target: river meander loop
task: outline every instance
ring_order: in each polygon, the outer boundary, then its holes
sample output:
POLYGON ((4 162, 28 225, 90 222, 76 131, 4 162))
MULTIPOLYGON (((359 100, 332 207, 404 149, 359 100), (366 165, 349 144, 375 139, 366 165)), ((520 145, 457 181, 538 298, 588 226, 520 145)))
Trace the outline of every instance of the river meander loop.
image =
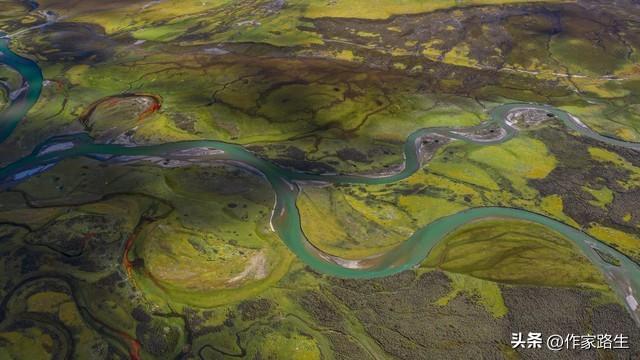
MULTIPOLYGON (((31 154, 0 169, 0 187, 5 187, 24 180, 51 167, 63 159, 80 156, 88 156, 99 159, 111 159, 115 156, 132 157, 171 157, 176 153, 202 148, 218 150, 214 155, 208 155, 209 161, 222 161, 254 171, 265 177, 274 189, 276 197, 271 223, 274 230, 288 247, 300 260, 321 273, 344 278, 374 278, 392 275, 419 265, 434 247, 451 232, 468 223, 488 218, 506 218, 523 220, 541 224, 558 232, 574 243, 593 264, 599 268, 627 308, 638 325, 640 325, 640 312, 636 300, 640 291, 640 267, 625 255, 581 231, 551 218, 525 210, 505 207, 481 207, 468 209, 436 220, 420 229, 405 241, 388 252, 364 259, 344 259, 321 251, 306 238, 301 228, 301 219, 296 204, 300 184, 307 182, 363 184, 389 184, 406 178, 422 167, 422 147, 427 139, 440 138, 486 144, 504 142, 514 137, 518 131, 507 120, 509 113, 520 109, 544 111, 567 127, 585 136, 616 146, 640 150, 640 144, 622 141, 598 134, 571 115, 561 110, 546 105, 517 103, 498 106, 490 112, 490 120, 481 125, 464 129, 443 127, 420 129, 409 136, 404 145, 404 165, 399 172, 376 176, 323 174, 309 174, 281 168, 266 160, 258 157, 239 145, 211 140, 184 141, 156 145, 130 146, 96 143, 85 133, 52 137, 36 147, 31 154), (495 135, 479 138, 476 134, 490 128, 495 135), (605 261, 596 251, 611 255, 616 261, 605 261)), ((9 137, 17 125, 39 98, 43 82, 42 72, 36 63, 13 53, 5 40, 0 39, 0 61, 20 73, 23 79, 23 90, 0 115, 0 143, 9 137)))

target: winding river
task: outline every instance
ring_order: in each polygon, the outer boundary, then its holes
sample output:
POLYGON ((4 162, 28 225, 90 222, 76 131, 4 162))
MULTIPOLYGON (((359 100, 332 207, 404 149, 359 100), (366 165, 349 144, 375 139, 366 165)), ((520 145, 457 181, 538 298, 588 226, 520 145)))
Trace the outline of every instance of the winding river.
MULTIPOLYGON (((31 154, 0 169, 0 187, 5 187, 24 180, 53 166, 65 158, 87 156, 103 160, 121 157, 151 157, 174 158, 191 150, 203 148, 217 150, 207 155, 207 159, 225 162, 248 169, 264 177, 274 189, 276 196, 271 222, 273 229, 299 259, 317 271, 333 276, 349 278, 371 278, 388 276, 412 268, 420 263, 438 243, 454 230, 470 222, 487 218, 508 218, 524 220, 544 225, 563 235, 575 244, 590 261, 601 270, 636 322, 640 326, 640 310, 636 301, 640 288, 640 267, 625 255, 581 231, 549 217, 520 209, 501 207, 481 207, 469 209, 439 219, 418 230, 404 242, 388 252, 364 259, 354 260, 340 258, 324 252, 314 246, 305 236, 301 228, 301 219, 296 204, 300 184, 309 182, 363 184, 387 184, 406 178, 422 167, 426 146, 432 142, 456 140, 487 144, 507 141, 517 135, 518 129, 508 121, 509 114, 517 110, 544 111, 552 121, 560 121, 567 127, 585 136, 616 146, 640 150, 640 144, 622 141, 598 134, 564 111, 545 105, 516 103, 499 106, 492 110, 488 121, 478 126, 466 128, 432 128, 420 129, 409 136, 404 145, 404 166, 397 172, 381 176, 312 174, 281 168, 266 160, 258 157, 240 145, 210 140, 187 141, 145 146, 131 146, 95 143, 91 137, 84 133, 52 137, 36 147, 31 154), (608 262, 599 253, 608 255, 608 262)), ((20 73, 23 79, 24 89, 0 115, 0 142, 5 140, 38 99, 44 79, 37 64, 12 52, 7 41, 0 39, 0 61, 20 73)))

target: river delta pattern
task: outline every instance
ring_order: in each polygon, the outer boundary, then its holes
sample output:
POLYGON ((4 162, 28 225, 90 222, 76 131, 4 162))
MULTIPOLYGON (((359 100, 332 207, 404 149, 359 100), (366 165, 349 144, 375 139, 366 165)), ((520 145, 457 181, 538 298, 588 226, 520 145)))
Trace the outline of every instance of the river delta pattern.
MULTIPOLYGON (((421 170, 444 146, 458 141, 486 146, 504 143, 518 136, 520 128, 546 128, 552 126, 554 131, 570 131, 584 137, 612 146, 631 150, 634 155, 640 148, 638 143, 600 134, 586 125, 577 117, 556 107, 530 102, 513 102, 496 106, 488 112, 489 120, 474 126, 458 127, 429 127, 414 131, 404 140, 401 165, 381 173, 357 175, 303 171, 275 164, 245 147, 231 142, 210 140, 187 140, 151 145, 104 143, 84 132, 52 136, 36 145, 30 154, 7 164, 0 170, 1 187, 10 191, 33 178, 45 173, 67 159, 82 157, 104 164, 133 164, 144 162, 175 161, 178 167, 187 159, 189 164, 221 163, 240 168, 265 179, 275 194, 275 202, 269 216, 269 226, 293 254, 314 273, 342 279, 394 278, 402 282, 402 273, 416 270, 434 247, 457 229, 484 219, 514 219, 539 224, 560 234, 575 245, 589 261, 599 269, 637 325, 640 321, 636 297, 639 290, 640 274, 637 262, 619 250, 574 226, 569 225, 545 215, 511 207, 484 206, 471 208, 439 218, 416 231, 407 239, 384 252, 357 258, 346 258, 324 251, 305 236, 297 203, 299 192, 306 186, 321 187, 346 184, 385 185, 404 180, 421 170)), ((171 321, 167 323, 158 322, 138 306, 131 314, 138 323, 134 335, 116 325, 97 318, 87 306, 79 306, 74 310, 80 319, 92 323, 92 328, 118 344, 92 350, 106 353, 112 351, 131 358, 154 356, 154 352, 176 352, 177 356, 195 355, 191 347, 194 335, 175 330, 176 320, 189 327, 191 307, 183 307, 180 312, 168 304, 170 312, 160 316, 171 321), (190 344, 178 350, 166 344, 181 342, 190 344)), ((0 138, 4 141, 9 138, 41 96, 44 79, 37 63, 11 52, 9 40, 4 40, 0 49, 3 63, 20 75, 22 83, 0 115, 0 138)), ((14 284, 3 302, 3 323, 10 329, 20 321, 43 322, 27 312, 15 317, 7 316, 8 308, 15 300, 10 295, 28 291, 23 289, 33 282, 44 282, 40 286, 68 296, 76 302, 82 287, 74 276, 53 270, 42 270, 14 284)), ((139 224, 147 225, 164 216, 158 207, 172 207, 158 199, 151 199, 156 201, 123 244, 124 254, 120 266, 128 286, 144 289, 144 280, 135 280, 135 268, 142 265, 128 256, 134 239, 144 231, 139 224)), ((241 333, 250 331, 251 325, 237 334, 230 347, 237 346, 238 352, 228 351, 214 343, 201 346, 197 353, 202 359, 209 350, 213 356, 245 357, 247 351, 241 340, 241 333)), ((274 306, 268 299, 241 302, 238 308, 244 321, 263 316, 274 306)), ((52 323, 54 340, 73 344, 77 336, 52 323)), ((286 338, 308 346, 308 355, 315 353, 307 338, 286 327, 296 327, 288 323, 283 331, 288 332, 286 338)), ((265 291, 256 285, 257 290, 243 295, 218 296, 210 303, 217 306, 265 291)), ((313 292, 302 297, 301 303, 310 306, 332 307, 313 292)), ((147 94, 134 94, 132 98, 143 98, 153 112, 159 109, 159 99, 147 94)), ((224 326, 233 327, 234 316, 225 313, 224 326)), ((74 346, 59 346, 67 352, 62 357, 74 356, 74 346)), ((49 249, 71 258, 78 255, 53 247, 49 249)), ((332 321, 312 312, 312 318, 319 322, 332 321)), ((328 347, 335 352, 337 340, 330 338, 328 347)), ((379 357, 371 349, 361 345, 371 357, 379 357)), ((28 194, 18 191, 27 203, 31 201, 28 194)), ((45 306, 32 299, 30 307, 45 306)), ((436 284, 442 281, 437 275, 430 275, 436 284)), ((155 292, 165 290, 163 285, 156 284, 155 292)), ((294 322, 304 320, 290 314, 294 322)), ((86 120, 93 114, 89 113, 80 116, 86 120)), ((20 223, 6 223, 20 229, 20 223)), ((152 304, 157 293, 148 299, 152 304)))

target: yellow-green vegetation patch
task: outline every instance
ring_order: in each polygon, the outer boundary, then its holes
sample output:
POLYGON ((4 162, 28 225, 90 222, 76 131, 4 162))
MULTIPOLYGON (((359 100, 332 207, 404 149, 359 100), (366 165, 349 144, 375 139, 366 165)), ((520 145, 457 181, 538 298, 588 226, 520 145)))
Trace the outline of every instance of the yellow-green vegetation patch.
POLYGON ((439 59, 443 55, 443 51, 439 48, 443 44, 443 40, 439 39, 434 39, 422 44, 422 54, 426 57, 432 60, 439 59))
POLYGON ((563 200, 561 196, 557 194, 553 194, 542 198, 540 202, 540 208, 546 213, 555 218, 560 220, 565 223, 577 228, 580 227, 578 223, 564 213, 564 207, 563 200))
POLYGON ((429 1, 419 0, 376 0, 372 1, 362 0, 336 0, 327 6, 326 1, 318 0, 307 1, 299 0, 294 0, 290 3, 299 4, 308 4, 305 14, 305 16, 313 18, 320 17, 338 17, 372 19, 382 19, 387 18, 393 15, 422 13, 427 12, 454 7, 477 5, 484 5, 527 2, 532 2, 525 0, 509 0, 505 1, 487 0, 467 0, 463 1, 445 0, 433 0, 429 1))
POLYGON ((359 31, 355 34, 358 36, 363 37, 379 37, 380 35, 381 34, 375 33, 364 31, 359 31))
POLYGON ((401 92, 391 95, 391 103, 386 106, 383 111, 375 112, 368 116, 367 122, 358 132, 363 135, 387 141, 404 142, 407 136, 420 128, 443 126, 472 126, 483 122, 484 111, 480 105, 471 99, 459 96, 448 95, 405 93, 401 92))
POLYGON ((341 50, 335 54, 335 58, 339 60, 352 61, 361 61, 364 59, 354 54, 355 53, 351 50, 341 50))
POLYGON ((311 337, 300 334, 282 334, 277 332, 273 332, 265 336, 263 345, 260 350, 261 355, 267 358, 281 358, 285 353, 287 359, 298 360, 318 360, 322 358, 318 347, 315 340, 311 337))
POLYGON ((400 209, 373 196, 360 198, 360 194, 350 194, 334 188, 304 187, 297 203, 300 212, 302 228, 305 234, 314 245, 325 251, 338 256, 350 258, 359 258, 376 254, 382 252, 403 241, 410 236, 414 229, 412 219, 400 209))
POLYGON ((414 172, 414 174, 400 183, 414 188, 414 192, 419 194, 420 190, 433 189, 446 189, 460 196, 464 196, 468 195, 471 196, 479 194, 470 184, 465 184, 446 177, 439 176, 429 171, 414 172))
POLYGON ((601 290, 608 289, 601 273, 579 251, 571 242, 559 234, 541 225, 518 220, 502 219, 487 219, 467 224, 455 231, 435 247, 424 262, 423 266, 434 267, 452 272, 470 275, 478 278, 505 283, 521 285, 556 286, 590 288, 601 290))
POLYGON ((556 167, 557 161, 554 156, 550 154, 544 143, 538 140, 521 136, 501 144, 478 147, 469 153, 469 159, 488 166, 496 170, 503 176, 509 180, 513 186, 519 190, 526 191, 529 197, 535 197, 535 192, 527 187, 527 179, 540 179, 545 177, 556 167))
POLYGON ((539 140, 523 137, 518 137, 499 145, 495 145, 480 147, 472 152, 469 157, 477 162, 485 164, 501 171, 506 174, 512 174, 511 179, 515 179, 517 176, 530 179, 540 179, 546 177, 555 167, 557 163, 556 159, 549 152, 544 143, 539 140))
POLYGON ((433 221, 438 217, 472 206, 480 206, 491 204, 524 208, 539 212, 543 211, 554 217, 573 223, 563 212, 562 198, 541 200, 538 192, 528 184, 528 178, 543 177, 555 167, 556 160, 547 150, 544 144, 537 140, 524 137, 514 139, 498 145, 484 145, 472 144, 459 141, 453 142, 440 149, 425 166, 423 171, 418 171, 408 178, 391 186, 397 191, 402 190, 398 195, 395 203, 403 207, 416 219, 420 218, 419 223, 424 225, 423 218, 433 221), (436 199, 433 207, 421 206, 421 197, 428 202, 431 197, 436 199), (520 158, 519 151, 526 155, 520 158))
POLYGON ((605 102, 599 102, 595 104, 591 104, 571 105, 561 106, 561 109, 566 111, 577 117, 585 124, 598 133, 627 141, 640 142, 640 130, 637 125, 640 118, 640 105, 631 96, 630 101, 616 100, 614 104, 610 105, 605 102))
POLYGON ((592 157, 596 160, 603 162, 608 162, 628 170, 636 174, 636 175, 640 175, 640 170, 628 161, 619 155, 606 149, 593 147, 589 147, 588 151, 592 157))
POLYGON ((460 44, 455 47, 446 53, 445 52, 443 61, 447 63, 460 66, 473 67, 478 67, 478 62, 474 59, 469 56, 470 49, 467 44, 460 44))
POLYGON ((500 318, 504 316, 508 313, 508 309, 505 304, 499 287, 497 283, 461 274, 451 273, 446 273, 451 281, 451 289, 450 293, 437 300, 436 304, 443 306, 447 304, 461 294, 465 294, 478 298, 481 305, 496 318, 500 318))
POLYGON ((275 15, 261 19, 258 23, 253 23, 242 26, 237 25, 235 29, 225 33, 222 33, 215 37, 215 40, 233 42, 247 42, 264 43, 276 46, 308 46, 316 44, 323 44, 322 40, 317 34, 307 31, 301 31, 299 26, 307 24, 299 19, 296 12, 284 11, 279 15, 275 15))
POLYGON ((171 40, 184 33, 193 25, 189 23, 182 20, 182 22, 178 22, 166 24, 158 26, 143 28, 132 32, 132 34, 136 39, 143 40, 162 41, 166 41, 171 40))
POLYGON ((345 199, 352 209, 363 215, 366 219, 383 227, 387 227, 394 226, 398 228, 397 230, 405 233, 409 231, 411 223, 407 215, 399 210, 391 204, 380 202, 374 205, 375 201, 376 200, 367 198, 365 199, 359 198, 349 195, 345 195, 345 199))
POLYGON ((144 288, 147 296, 159 302, 169 301, 197 306, 213 306, 234 302, 259 293, 275 283, 287 272, 293 256, 286 247, 270 229, 268 224, 273 198, 264 181, 252 174, 226 166, 210 167, 164 169, 164 186, 149 191, 164 193, 168 191, 175 209, 172 215, 161 221, 148 225, 134 241, 129 260, 135 264, 136 259, 144 259, 144 269, 133 267, 135 284, 144 288))
POLYGON ((590 194, 594 197, 594 200, 589 200, 589 203, 595 206, 602 207, 600 208, 606 209, 608 205, 612 202, 614 197, 614 193, 606 186, 602 186, 602 187, 598 189, 594 189, 589 187, 583 187, 581 188, 590 194))
POLYGON ((51 336, 42 330, 36 327, 31 327, 18 331, 14 331, 0 332, 0 350, 7 359, 48 359, 54 356, 52 353, 54 342, 51 336))
POLYGON ((625 180, 619 180, 620 185, 628 189, 631 188, 636 187, 640 179, 640 169, 616 153, 600 148, 590 147, 588 150, 592 158, 600 162, 614 164, 614 165, 630 172, 629 178, 625 180))
MULTIPOLYGON (((169 22, 169 26, 175 23, 184 23, 190 18, 205 14, 212 10, 218 10, 231 1, 227 0, 172 0, 146 4, 135 1, 129 3, 97 4, 90 2, 78 3, 71 7, 48 0, 38 3, 44 8, 55 9, 56 12, 64 16, 71 21, 94 23, 102 26, 108 34, 127 29, 152 28, 158 28, 162 29, 166 27, 156 23, 156 21, 166 22, 176 18, 181 20, 169 22)), ((189 29, 184 26, 183 31, 189 29)))
POLYGON ((623 98, 631 94, 633 92, 624 86, 624 82, 620 81, 612 81, 608 79, 586 77, 586 78, 579 77, 577 78, 573 78, 572 80, 580 90, 593 96, 594 95, 600 98, 607 99, 623 98))
POLYGON ((399 198, 398 205, 416 219, 419 226, 424 226, 438 219, 458 212, 466 208, 464 205, 445 199, 423 195, 407 195, 399 198))
POLYGON ((186 290, 201 291, 208 291, 217 289, 237 287, 244 283, 264 279, 271 272, 274 260, 267 250, 246 248, 231 245, 215 237, 214 235, 181 229, 176 224, 165 223, 154 226, 153 232, 147 234, 139 250, 139 255, 145 259, 145 267, 155 280, 173 287, 180 287, 186 290))
POLYGON ((630 234, 616 229, 593 223, 587 228, 587 232, 592 236, 602 241, 615 248, 621 252, 631 257, 637 261, 640 259, 640 236, 630 234))
POLYGON ((406 65, 402 63, 397 62, 393 64, 393 66, 395 69, 402 70, 406 69, 406 65))
POLYGON ((500 190, 499 186, 483 169, 478 166, 468 162, 446 162, 442 161, 442 157, 438 157, 428 164, 428 169, 436 174, 486 188, 493 190, 500 190))
POLYGON ((57 312, 60 304, 64 302, 69 301, 69 296, 64 293, 49 291, 44 292, 40 292, 33 295, 27 299, 27 310, 33 312, 57 312))

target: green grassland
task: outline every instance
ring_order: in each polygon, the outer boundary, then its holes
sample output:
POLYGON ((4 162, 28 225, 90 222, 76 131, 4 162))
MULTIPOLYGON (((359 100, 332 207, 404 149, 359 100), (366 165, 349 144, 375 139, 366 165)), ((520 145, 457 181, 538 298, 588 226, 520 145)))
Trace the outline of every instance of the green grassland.
POLYGON ((302 226, 305 233, 317 247, 340 256, 353 257, 372 255, 399 243, 420 227, 424 226, 437 219, 474 206, 505 206, 525 208, 567 221, 567 216, 562 213, 562 204, 554 204, 554 199, 542 199, 538 192, 526 183, 530 179, 544 178, 555 166, 556 161, 541 141, 524 136, 499 145, 484 146, 454 142, 441 149, 425 168, 406 179, 392 184, 378 185, 350 185, 323 188, 303 187, 303 192, 297 203, 302 215, 302 226))
POLYGON ((448 0, 427 2, 414 0, 406 1, 378 1, 374 4, 366 4, 361 1, 338 1, 328 5, 322 1, 304 1, 296 0, 283 3, 264 1, 246 1, 234 2, 226 0, 184 1, 169 1, 163 4, 154 4, 150 6, 144 1, 136 1, 125 4, 102 4, 98 6, 76 2, 74 6, 56 1, 46 0, 42 5, 56 10, 74 22, 85 22, 99 24, 109 34, 131 32, 136 39, 166 42, 176 40, 188 30, 195 37, 192 43, 241 42, 266 43, 277 46, 305 46, 322 43, 322 37, 312 31, 301 31, 301 27, 308 26, 308 19, 323 17, 383 19, 393 15, 422 13, 462 6, 483 5, 525 2, 521 0, 499 1, 478 0, 461 2, 448 0))
MULTIPOLYGON (((152 93, 162 98, 162 109, 136 123, 134 114, 125 119, 119 113, 94 114, 106 124, 122 120, 134 129, 133 140, 140 143, 199 138, 211 138, 260 146, 263 156, 290 158, 272 144, 284 142, 306 152, 306 162, 320 162, 342 171, 370 171, 372 161, 348 161, 335 156, 349 139, 386 165, 399 161, 398 145, 410 132, 425 126, 473 125, 484 119, 484 110, 498 103, 518 100, 550 103, 572 112, 599 132, 628 140, 637 139, 637 79, 634 25, 626 22, 623 30, 608 33, 596 19, 584 19, 568 4, 561 12, 560 25, 544 14, 514 15, 502 21, 481 26, 473 21, 477 7, 464 8, 486 2, 455 4, 462 8, 450 11, 451 2, 422 2, 384 3, 370 9, 383 15, 358 15, 364 17, 387 17, 400 11, 421 13, 404 25, 393 16, 383 22, 352 21, 349 12, 358 7, 343 1, 323 9, 330 15, 314 16, 321 9, 314 4, 292 2, 278 8, 262 2, 235 4, 223 1, 204 1, 173 7, 171 2, 150 6, 137 2, 122 6, 65 6, 60 3, 42 4, 76 19, 104 27, 107 33, 95 39, 96 44, 65 51, 94 53, 93 57, 69 64, 59 61, 56 49, 34 55, 40 60, 47 78, 56 81, 46 84, 41 105, 34 108, 32 120, 23 122, 12 140, 24 144, 34 143, 44 135, 82 130, 75 120, 95 102, 120 93, 152 93), (598 67, 576 68, 577 60, 556 52, 579 53, 563 42, 587 47, 598 67), (129 33, 162 32, 163 26, 179 27, 172 35, 137 38, 148 42, 135 45, 119 38, 129 33), (403 35, 405 25, 432 23, 430 46, 416 34, 403 35), (280 43, 270 46, 289 33, 310 34, 324 43, 280 43), (274 30, 259 18, 263 15, 277 23, 290 23, 290 17, 309 23, 286 30, 274 30), (608 49, 598 50, 598 42, 586 36, 592 32, 605 32, 608 49), (458 17, 465 29, 447 29, 446 16, 458 17), (253 19, 260 25, 231 26, 228 19, 253 19), (497 40, 497 34, 511 38, 508 48, 497 40), (169 51, 163 43, 180 44, 181 51, 169 51), (385 72, 362 67, 361 63, 374 63, 385 72), (479 49, 494 49, 491 56, 479 49), (552 34, 561 26, 562 36, 552 34), (499 81, 484 80, 489 74, 499 81), (257 38, 251 38, 253 32, 263 33, 257 38), (136 15, 116 16, 127 12, 136 15), (231 32, 243 35, 220 35, 231 32), (117 60, 108 58, 117 53, 117 60)), ((33 38, 17 38, 15 46, 27 53, 48 46, 49 36, 36 34, 33 38)), ((486 12, 511 11, 511 7, 488 7, 486 12)), ((81 30, 69 27, 71 33, 81 30)))
POLYGON ((603 290, 607 288, 603 275, 594 268, 586 257, 576 254, 580 251, 561 236, 541 226, 519 221, 500 219, 491 219, 475 224, 468 224, 449 235, 448 239, 437 245, 422 266, 435 267, 452 272, 470 275, 477 278, 511 284, 535 284, 541 286, 576 286, 603 290))
MULTIPOLYGON (((331 292, 339 290, 333 280, 310 272, 299 263, 267 228, 273 196, 261 179, 224 165, 164 168, 144 163, 106 166, 91 159, 66 160, 50 170, 3 194, 3 203, 11 207, 0 213, 2 223, 26 224, 26 230, 15 229, 2 248, 17 251, 24 246, 48 260, 37 266, 36 273, 74 274, 70 285, 37 287, 23 302, 13 299, 12 316, 53 314, 64 327, 71 326, 79 342, 72 351, 79 356, 93 356, 111 342, 122 352, 128 351, 128 336, 141 342, 143 356, 151 358, 181 353, 185 342, 211 357, 221 351, 234 354, 276 354, 280 348, 289 348, 290 358, 334 357, 342 351, 332 329, 348 334, 352 352, 380 353, 380 345, 373 341, 369 325, 331 292), (132 277, 121 276, 120 253, 132 234, 137 234, 127 258, 132 264, 132 277), (68 263, 64 254, 84 243, 80 253, 81 263, 68 263), (100 234, 89 235, 102 242, 86 241, 85 234, 101 228, 102 219, 112 219, 100 234), (325 303, 318 304, 315 292, 322 291, 325 303), (259 270, 251 265, 254 258, 262 259, 259 270), (104 258, 103 251, 110 251, 116 258, 104 258), (97 296, 104 300, 96 303, 86 301, 97 296), (337 310, 339 321, 327 316, 337 310), (79 177, 72 169, 83 169, 79 177)), ((437 218, 479 204, 494 204, 524 207, 570 222, 562 210, 562 198, 542 199, 526 181, 547 177, 557 160, 540 140, 524 135, 512 141, 490 147, 455 142, 443 147, 424 170, 397 184, 377 186, 304 187, 299 200, 303 229, 313 243, 332 253, 355 258, 377 253, 404 240, 411 232, 437 218), (525 163, 513 154, 522 149, 528 150, 525 163), (478 152, 490 149, 490 157, 478 157, 478 152)), ((554 233, 533 224, 495 219, 469 224, 450 235, 423 263, 415 276, 425 276, 435 268, 447 271, 449 289, 428 303, 436 309, 450 309, 465 297, 489 316, 505 322, 510 313, 504 287, 535 286, 582 289, 593 292, 592 306, 616 303, 601 276, 568 242, 554 233)), ((65 342, 55 341, 55 331, 36 323, 32 328, 1 333, 11 353, 31 342, 46 347, 30 346, 31 351, 62 351, 65 342)), ((618 155, 599 148, 590 148, 589 153, 597 162, 610 162, 636 169, 618 155)), ((4 263, 6 270, 16 265, 8 256, 4 263)))
MULTIPOLYGON (((346 353, 363 356, 383 351, 375 340, 371 324, 343 298, 343 284, 311 272, 291 256, 267 228, 265 221, 273 198, 256 177, 223 166, 209 167, 163 168, 142 164, 101 166, 96 160, 70 160, 4 194, 3 201, 14 210, 1 212, 0 221, 20 223, 28 219, 31 230, 15 231, 2 248, 18 250, 26 245, 33 257, 49 259, 32 271, 22 265, 20 272, 73 274, 72 285, 39 285, 28 281, 34 290, 20 292, 25 300, 13 297, 10 308, 11 318, 53 316, 56 322, 71 328, 78 344, 72 349, 77 357, 92 357, 101 352, 128 352, 128 336, 141 342, 143 359, 179 355, 187 344, 209 357, 223 352, 236 355, 281 354, 278 349, 288 349, 287 358, 332 358, 346 353), (59 251, 63 241, 83 242, 82 238, 64 236, 98 228, 99 217, 121 218, 117 237, 106 232, 98 237, 118 239, 111 244, 114 255, 143 221, 128 258, 133 264, 133 278, 118 276, 119 259, 105 260, 102 266, 94 261, 106 250, 89 243, 82 252, 83 267, 67 263, 59 251), (248 261, 261 251, 266 251, 267 278, 257 279, 249 277, 232 286, 222 284, 246 269, 248 261), (43 247, 31 240, 50 238, 59 232, 60 240, 43 247), (85 169, 80 179, 68 169, 85 169), (235 186, 222 187, 218 184, 232 180, 235 186), (69 219, 82 219, 73 228, 69 219), (336 339, 336 331, 347 335, 336 339), (98 296, 101 302, 87 301, 98 296)), ((477 305, 481 315, 504 323, 511 315, 506 287, 533 286, 567 287, 593 291, 589 306, 616 303, 598 272, 563 238, 541 227, 517 221, 489 220, 462 227, 439 245, 412 276, 427 276, 435 268, 447 270, 448 289, 426 303, 435 310, 452 312, 461 299, 477 305), (478 264, 499 264, 485 268, 478 264)), ((454 171, 437 175, 422 171, 401 184, 416 193, 401 196, 399 204, 415 204, 416 208, 406 211, 404 206, 379 200, 405 191, 388 188, 306 188, 299 203, 309 202, 310 210, 300 206, 305 232, 310 219, 328 233, 343 231, 354 239, 353 253, 345 243, 327 249, 358 257, 375 250, 370 243, 384 240, 384 231, 397 230, 396 241, 421 223, 465 207, 466 201, 450 199, 454 190, 477 201, 496 190, 494 184, 508 184, 504 167, 483 165, 486 176, 471 182, 466 174, 454 171), (325 206, 332 206, 336 219, 327 218, 325 206), (431 201, 416 185, 432 189, 431 201), (333 225, 348 216, 350 223, 333 225), (423 204, 424 212, 416 211, 418 204, 423 204), (322 217, 312 211, 325 211, 322 217)), ((35 354, 62 351, 64 345, 45 324, 35 323, 32 327, 0 333, 8 351, 21 355, 20 347, 27 346, 35 354)), ((449 148, 455 148, 462 163, 477 147, 453 143, 434 158, 433 165, 452 156, 449 148)), ((526 167, 513 164, 513 171, 530 176, 542 176, 531 161, 526 167)), ((9 269, 19 256, 3 258, 5 269, 9 269)), ((508 143, 496 146, 501 157, 508 153, 508 143)), ((391 325, 392 317, 376 325, 382 329, 391 325)), ((524 137, 520 140, 534 147, 537 140, 524 137)))

